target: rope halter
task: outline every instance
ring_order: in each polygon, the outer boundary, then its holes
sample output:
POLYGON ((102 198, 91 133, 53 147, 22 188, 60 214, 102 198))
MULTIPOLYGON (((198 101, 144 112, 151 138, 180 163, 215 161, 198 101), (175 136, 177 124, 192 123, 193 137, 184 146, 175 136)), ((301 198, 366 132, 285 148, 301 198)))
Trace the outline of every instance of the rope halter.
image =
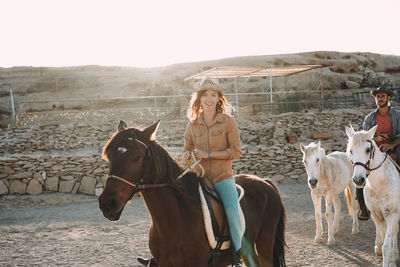
POLYGON ((387 157, 388 153, 385 153, 385 157, 381 163, 377 166, 373 168, 370 168, 370 164, 375 154, 375 147, 370 139, 366 141, 370 143, 370 147, 369 158, 367 162, 365 164, 361 162, 357 162, 353 163, 353 168, 358 165, 362 166, 366 171, 366 177, 368 177, 371 171, 373 171, 381 167, 382 165, 385 161, 387 157))

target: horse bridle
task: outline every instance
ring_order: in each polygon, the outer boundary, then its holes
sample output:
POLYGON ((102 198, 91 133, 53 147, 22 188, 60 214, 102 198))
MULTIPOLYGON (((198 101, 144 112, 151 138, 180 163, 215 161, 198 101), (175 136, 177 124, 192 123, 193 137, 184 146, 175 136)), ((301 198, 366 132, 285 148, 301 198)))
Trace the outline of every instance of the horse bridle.
MULTIPOLYGON (((169 186, 173 186, 174 188, 174 185, 166 183, 158 184, 144 184, 143 177, 138 178, 139 182, 139 183, 136 184, 132 183, 125 179, 116 175, 109 174, 106 179, 111 178, 112 178, 122 182, 130 186, 134 189, 141 191, 145 189, 155 188, 159 188, 169 186)), ((199 159, 185 169, 177 178, 177 180, 181 179, 185 174, 194 169, 194 167, 200 163, 201 159, 199 159)), ((147 152, 147 158, 148 156, 151 160, 151 154, 149 150, 147 152)), ((191 156, 195 159, 193 152, 191 152, 191 156)), ((201 167, 203 174, 204 176, 204 169, 201 167)))
POLYGON ((385 153, 385 157, 383 160, 377 167, 371 168, 370 167, 371 160, 372 160, 375 154, 375 148, 371 140, 368 140, 366 141, 370 143, 370 149, 369 158, 367 162, 365 164, 361 162, 357 162, 353 163, 353 168, 358 165, 362 166, 367 172, 366 173, 366 177, 368 177, 371 171, 373 171, 381 167, 382 165, 385 161, 387 157, 388 153, 385 153))
MULTIPOLYGON (((169 184, 144 184, 144 181, 142 176, 138 179, 138 183, 136 184, 130 182, 124 178, 121 177, 116 175, 109 174, 106 179, 111 178, 112 178, 124 183, 139 191, 150 188, 157 188, 162 187, 169 186, 169 184)), ((151 154, 149 149, 147 149, 146 155, 146 159, 152 160, 151 159, 151 154)))

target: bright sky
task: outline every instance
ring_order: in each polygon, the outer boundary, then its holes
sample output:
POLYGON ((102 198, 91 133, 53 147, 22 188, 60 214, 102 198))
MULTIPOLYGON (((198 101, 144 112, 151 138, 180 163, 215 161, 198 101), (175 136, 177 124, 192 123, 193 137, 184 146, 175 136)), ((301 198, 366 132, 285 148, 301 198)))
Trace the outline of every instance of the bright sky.
POLYGON ((335 0, 331 1, 317 0, 247 0, 241 1, 227 0, 81 0, 0 0, 0 67, 23 66, 43 66, 112 65, 146 67, 162 66, 175 63, 188 62, 239 56, 283 54, 320 50, 327 50, 349 52, 370 52, 395 55, 400 55, 400 0, 335 0))

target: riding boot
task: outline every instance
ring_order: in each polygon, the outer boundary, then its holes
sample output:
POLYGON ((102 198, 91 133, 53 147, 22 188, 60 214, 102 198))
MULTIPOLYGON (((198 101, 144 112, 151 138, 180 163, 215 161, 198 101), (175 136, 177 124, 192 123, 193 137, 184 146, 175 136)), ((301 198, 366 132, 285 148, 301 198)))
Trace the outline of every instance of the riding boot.
POLYGON ((369 219, 370 215, 370 213, 365 204, 365 203, 363 195, 363 189, 361 188, 357 188, 356 191, 357 199, 359 203, 360 209, 358 216, 359 220, 366 221, 369 219))
POLYGON ((243 266, 240 261, 240 252, 238 251, 234 251, 234 249, 232 249, 232 265, 230 266, 235 267, 241 267, 243 266))

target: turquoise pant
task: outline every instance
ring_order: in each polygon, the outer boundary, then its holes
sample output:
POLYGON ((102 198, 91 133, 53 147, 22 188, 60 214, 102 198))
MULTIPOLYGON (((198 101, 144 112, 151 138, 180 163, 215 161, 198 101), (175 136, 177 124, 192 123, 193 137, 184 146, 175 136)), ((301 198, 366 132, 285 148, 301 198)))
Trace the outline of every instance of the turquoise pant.
POLYGON ((227 218, 229 227, 229 231, 231 236, 231 241, 233 244, 235 251, 237 251, 241 248, 242 236, 242 227, 240 221, 238 195, 233 177, 229 179, 225 179, 216 183, 214 186, 215 189, 218 193, 222 201, 227 218))

